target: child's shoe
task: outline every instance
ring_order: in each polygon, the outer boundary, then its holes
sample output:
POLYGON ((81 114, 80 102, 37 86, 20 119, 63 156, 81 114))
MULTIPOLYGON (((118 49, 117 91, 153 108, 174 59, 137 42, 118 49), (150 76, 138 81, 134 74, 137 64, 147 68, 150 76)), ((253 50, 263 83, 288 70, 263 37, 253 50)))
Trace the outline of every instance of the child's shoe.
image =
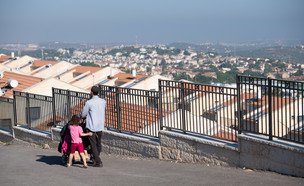
POLYGON ((82 166, 84 167, 82 168, 88 168, 87 164, 82 166))
POLYGON ((67 163, 66 166, 68 168, 72 165, 67 163))

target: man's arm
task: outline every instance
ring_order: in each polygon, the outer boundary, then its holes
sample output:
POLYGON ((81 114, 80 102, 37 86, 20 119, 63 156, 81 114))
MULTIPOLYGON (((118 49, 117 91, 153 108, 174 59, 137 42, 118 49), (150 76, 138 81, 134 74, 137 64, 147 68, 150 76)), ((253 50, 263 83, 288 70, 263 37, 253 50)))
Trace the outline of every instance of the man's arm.
POLYGON ((88 114, 89 108, 87 103, 86 103, 81 114, 80 113, 80 118, 85 118, 88 114))

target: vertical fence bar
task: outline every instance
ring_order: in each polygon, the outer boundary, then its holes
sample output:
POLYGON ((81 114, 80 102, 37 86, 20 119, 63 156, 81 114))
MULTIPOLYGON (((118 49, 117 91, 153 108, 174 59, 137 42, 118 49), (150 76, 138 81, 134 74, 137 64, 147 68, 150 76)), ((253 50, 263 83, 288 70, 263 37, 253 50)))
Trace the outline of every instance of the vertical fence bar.
POLYGON ((53 117, 53 126, 56 127, 56 110, 55 107, 56 109, 55 104, 55 94, 54 87, 52 87, 52 103, 53 117))
POLYGON ((16 92, 14 90, 13 93, 13 105, 14 119, 14 126, 17 126, 17 117, 16 102, 16 94, 15 96, 16 92))
POLYGON ((158 82, 159 88, 159 93, 158 91, 159 97, 159 116, 160 126, 160 130, 163 130, 163 120, 162 115, 163 117, 162 111, 163 113, 162 106, 162 94, 163 96, 162 91, 162 81, 160 78, 158 82))
POLYGON ((119 132, 121 132, 121 128, 120 117, 120 105, 119 94, 120 96, 119 91, 120 91, 118 87, 115 88, 116 92, 115 90, 116 94, 116 103, 117 117, 117 127, 119 132))
POLYGON ((185 88, 184 86, 184 82, 181 82, 181 94, 182 108, 182 129, 183 133, 186 133, 185 118, 185 103, 184 96, 185 98, 184 93, 185 88))
POLYGON ((272 135, 272 81, 269 77, 268 80, 268 106, 269 120, 268 118, 269 126, 269 140, 272 140, 273 136, 272 135))
POLYGON ((67 90, 67 108, 68 122, 71 118, 71 114, 70 111, 71 106, 70 99, 70 92, 71 91, 67 90))
POLYGON ((12 128, 12 132, 13 138, 15 138, 15 134, 14 131, 13 126, 17 126, 17 118, 16 103, 16 99, 15 92, 13 89, 13 108, 14 122, 12 128))
POLYGON ((238 126, 238 134, 241 134, 241 121, 242 123, 241 119, 242 115, 241 117, 241 111, 240 100, 241 102, 240 97, 241 92, 240 89, 240 76, 236 75, 237 91, 237 110, 238 126))
POLYGON ((30 130, 31 129, 31 125, 30 110, 29 95, 29 93, 26 93, 26 105, 27 111, 26 115, 27 113, 27 118, 26 123, 27 121, 27 126, 30 130))

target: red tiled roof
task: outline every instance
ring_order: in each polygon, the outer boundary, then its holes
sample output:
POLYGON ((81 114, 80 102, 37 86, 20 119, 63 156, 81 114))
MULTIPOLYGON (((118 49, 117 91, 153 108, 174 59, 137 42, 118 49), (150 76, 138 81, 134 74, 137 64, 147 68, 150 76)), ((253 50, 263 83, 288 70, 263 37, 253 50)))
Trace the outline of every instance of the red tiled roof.
MULTIPOLYGON (((120 120, 121 130, 125 131, 136 132, 137 132, 145 127, 145 125, 150 125, 154 123, 160 119, 157 108, 150 107, 148 106, 144 106, 128 103, 123 103, 125 104, 120 104, 120 113, 121 111, 120 117, 121 115, 120 120)), ((105 117, 106 124, 104 124, 108 127, 118 128, 117 123, 117 115, 116 104, 114 100, 108 99, 107 100, 107 105, 105 117)))
POLYGON ((101 70, 103 69, 99 67, 83 66, 77 66, 75 67, 70 69, 66 72, 69 72, 73 70, 77 70, 74 72, 79 73, 84 73, 88 71, 90 71, 91 74, 96 72, 100 70, 101 70))
POLYGON ((225 129, 221 129, 215 134, 213 135, 216 137, 218 137, 223 138, 229 141, 233 141, 237 142, 238 140, 238 139, 235 133, 231 131, 223 130, 225 129))
POLYGON ((147 75, 145 75, 137 74, 135 78, 133 78, 132 74, 128 73, 120 73, 116 74, 112 79, 115 78, 119 78, 116 80, 120 82, 124 82, 126 83, 132 80, 137 80, 143 77, 151 77, 147 75))
MULTIPOLYGON (((142 106, 135 104, 125 103, 120 105, 121 111, 120 123, 122 131, 137 132, 145 127, 145 124, 150 125, 154 123, 160 119, 157 108, 155 108, 147 106, 142 106)), ((112 99, 106 99, 107 105, 106 104, 105 122, 105 126, 108 127, 118 129, 117 122, 117 118, 116 101, 112 99)), ((87 100, 84 100, 70 109, 71 116, 75 114, 78 115, 81 113, 84 106, 87 100)), ((67 116, 64 118, 58 119, 59 121, 63 120, 67 118, 67 116)), ((170 114, 165 112, 163 114, 164 116, 168 114, 170 114)))
POLYGON ((4 71, 3 73, 4 77, 1 79, 0 80, 1 84, 0 85, 1 88, 7 88, 7 92, 5 93, 3 97, 9 97, 13 95, 13 90, 18 91, 22 91, 40 82, 41 82, 41 78, 39 78, 31 76, 19 74, 12 72, 4 71), (9 85, 7 83, 9 79, 14 79, 18 81, 18 86, 15 88, 10 88, 6 87, 9 85))
POLYGON ((58 63, 57 61, 46 61, 38 60, 34 60, 33 65, 32 63, 32 67, 41 67, 47 64, 49 64, 54 65, 58 63))
POLYGON ((11 59, 11 56, 10 56, 2 55, 4 56, 0 56, 0 63, 7 61, 10 57, 11 59))

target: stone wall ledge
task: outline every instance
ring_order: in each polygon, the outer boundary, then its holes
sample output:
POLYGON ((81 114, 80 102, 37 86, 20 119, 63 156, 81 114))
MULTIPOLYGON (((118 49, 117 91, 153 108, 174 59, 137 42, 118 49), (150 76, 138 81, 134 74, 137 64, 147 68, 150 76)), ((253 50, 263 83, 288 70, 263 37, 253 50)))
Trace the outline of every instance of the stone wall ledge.
POLYGON ((238 144, 233 142, 226 141, 214 138, 207 137, 194 134, 188 133, 185 134, 179 131, 172 131, 174 130, 168 131, 166 131, 162 130, 164 131, 159 131, 159 135, 161 135, 170 136, 178 139, 182 139, 195 142, 196 143, 213 146, 214 147, 223 148, 228 150, 239 151, 238 144))
POLYGON ((279 148, 285 150, 291 151, 304 154, 304 145, 291 142, 285 140, 275 139, 274 138, 271 142, 267 136, 258 135, 249 133, 243 134, 238 134, 238 138, 241 139, 248 141, 256 142, 257 143, 279 148))
POLYGON ((0 138, 1 140, 0 141, 3 142, 9 142, 13 140, 14 139, 13 132, 8 131, 0 129, 0 138))
POLYGON ((103 135, 109 135, 115 137, 122 138, 127 140, 136 141, 152 145, 156 145, 159 146, 159 139, 151 137, 144 136, 140 135, 132 134, 121 132, 122 133, 112 130, 106 130, 102 132, 105 134, 103 135))

